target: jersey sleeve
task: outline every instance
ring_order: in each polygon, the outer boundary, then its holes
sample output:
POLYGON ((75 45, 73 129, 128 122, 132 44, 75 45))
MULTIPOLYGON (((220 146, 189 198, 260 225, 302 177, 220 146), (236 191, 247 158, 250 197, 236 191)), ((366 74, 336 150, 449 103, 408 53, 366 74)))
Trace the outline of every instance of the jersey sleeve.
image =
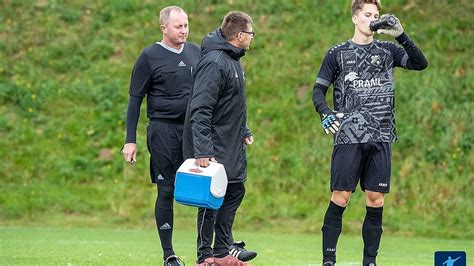
POLYGON ((427 67, 428 63, 424 55, 421 51, 408 36, 404 33, 395 39, 403 46, 401 47, 392 43, 393 49, 394 61, 395 67, 400 67, 411 70, 417 70, 419 71, 424 69, 427 67))
POLYGON ((201 48, 198 44, 194 44, 192 45, 196 48, 194 49, 196 54, 197 54, 198 58, 201 58, 202 57, 202 53, 201 48))
POLYGON ((129 92, 130 96, 140 97, 142 98, 146 96, 151 82, 152 76, 152 71, 150 67, 147 59, 145 49, 137 59, 134 66, 131 77, 129 92))
POLYGON ((327 53, 324 59, 316 79, 316 84, 320 84, 325 86, 328 87, 333 83, 335 78, 335 74, 337 70, 337 65, 336 54, 333 49, 332 49, 327 52, 327 53))
POLYGON ((408 56, 404 48, 400 46, 399 46, 394 43, 390 43, 390 50, 392 50, 394 62, 394 67, 399 67, 406 68, 408 57, 408 56))
POLYGON ((321 117, 326 114, 326 115, 331 113, 331 109, 328 107, 325 97, 326 99, 326 95, 328 88, 328 87, 319 83, 316 83, 313 88, 313 102, 316 112, 318 112, 319 113, 321 117))
POLYGON ((127 111, 126 134, 126 138, 125 143, 136 143, 136 131, 140 113, 140 108, 143 98, 141 97, 130 96, 129 103, 127 111))

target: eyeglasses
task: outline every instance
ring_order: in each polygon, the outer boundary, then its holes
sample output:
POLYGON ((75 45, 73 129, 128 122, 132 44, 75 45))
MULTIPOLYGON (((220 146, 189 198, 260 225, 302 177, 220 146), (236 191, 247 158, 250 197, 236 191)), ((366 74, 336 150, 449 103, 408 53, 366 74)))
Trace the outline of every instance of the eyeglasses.
POLYGON ((255 37, 256 33, 252 31, 240 31, 248 34, 249 34, 250 37, 253 38, 255 37))

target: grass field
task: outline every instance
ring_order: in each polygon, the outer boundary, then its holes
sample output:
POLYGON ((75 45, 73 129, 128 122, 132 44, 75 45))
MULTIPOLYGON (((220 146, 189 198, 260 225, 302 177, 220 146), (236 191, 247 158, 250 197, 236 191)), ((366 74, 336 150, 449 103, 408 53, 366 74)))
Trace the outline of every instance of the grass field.
MULTIPOLYGON (((82 229, 29 227, 0 227, 0 265, 22 264, 37 264, 82 265, 86 264, 103 265, 155 265, 161 261, 161 250, 155 230, 86 228, 82 229)), ((321 258, 320 249, 320 235, 312 234, 276 234, 253 232, 236 232, 236 238, 245 240, 248 246, 260 253, 252 262, 252 265, 320 265, 321 258)), ((466 250, 468 265, 472 265, 473 241, 467 240, 452 240, 417 238, 406 238, 385 236, 382 240, 382 244, 378 261, 379 265, 433 265, 434 252, 440 250, 466 250)), ((342 235, 338 247, 338 265, 360 265, 362 245, 361 237, 342 235)), ((183 258, 187 265, 194 265, 195 255, 195 232, 191 230, 176 230, 174 235, 175 251, 183 258)))
MULTIPOLYGON (((188 11, 191 32, 188 41, 200 43, 203 36, 216 28, 229 10, 244 10, 254 18, 254 29, 257 33, 250 50, 242 60, 246 72, 248 124, 255 136, 255 142, 248 150, 248 177, 246 197, 238 212, 245 213, 239 221, 250 226, 245 231, 284 227, 317 234, 330 197, 329 182, 332 139, 323 133, 312 103, 312 90, 317 73, 328 48, 351 38, 354 28, 351 21, 350 0, 268 0, 264 1, 242 0, 119 0, 86 1, 62 0, 3 0, 0 4, 0 153, 5 155, 0 164, 0 225, 28 226, 32 224, 43 226, 73 226, 65 217, 85 217, 90 223, 78 227, 96 227, 99 223, 122 227, 140 227, 144 220, 151 219, 157 189, 149 184, 149 167, 146 143, 146 111, 143 103, 137 135, 138 159, 133 168, 125 163, 119 151, 124 142, 129 82, 133 64, 143 48, 161 39, 156 12, 167 5, 179 5, 188 11)), ((393 13, 399 17, 405 30, 427 57, 430 66, 423 73, 396 69, 396 117, 399 140, 393 147, 391 190, 385 201, 384 223, 386 235, 430 237, 458 239, 474 239, 474 122, 474 65, 472 43, 474 32, 472 26, 473 0, 383 0, 383 13, 393 13)), ((344 233, 358 234, 365 211, 363 193, 358 192, 351 199, 351 207, 344 217, 344 233)), ((185 210, 176 213, 178 217, 196 215, 185 210)), ((379 39, 395 41, 391 38, 376 35, 379 39)), ((303 258, 317 258, 318 253, 303 258)))

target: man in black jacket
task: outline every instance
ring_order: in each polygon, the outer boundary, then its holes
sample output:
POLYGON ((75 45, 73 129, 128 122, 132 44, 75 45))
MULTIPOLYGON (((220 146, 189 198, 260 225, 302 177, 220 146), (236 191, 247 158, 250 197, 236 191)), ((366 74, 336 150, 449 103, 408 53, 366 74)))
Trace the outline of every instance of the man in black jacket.
POLYGON ((185 114, 193 83, 192 71, 196 66, 201 54, 199 47, 194 44, 186 42, 189 30, 187 13, 179 7, 171 6, 163 9, 160 13, 160 27, 163 33, 163 40, 145 48, 136 61, 131 78, 129 93, 130 97, 127 115, 127 135, 123 151, 124 159, 132 165, 136 160, 136 130, 140 112, 140 106, 144 97, 147 97, 147 115, 149 119, 147 130, 147 144, 150 155, 150 167, 151 181, 157 184, 158 193, 155 204, 155 216, 157 228, 163 250, 164 266, 184 265, 174 252, 172 245, 173 217, 173 198, 175 174, 183 160, 182 155, 182 137, 185 114))
POLYGON ((229 12, 225 17, 220 28, 208 34, 203 40, 201 47, 203 55, 196 68, 194 85, 186 116, 183 144, 183 150, 184 158, 196 158, 196 165, 203 167, 209 166, 210 161, 216 161, 224 165, 228 179, 228 185, 223 204, 219 210, 215 211, 199 207, 198 214, 198 250, 198 265, 249 265, 242 260, 249 260, 256 256, 255 252, 240 260, 233 244, 232 227, 236 212, 241 203, 245 193, 244 183, 247 175, 246 146, 253 143, 253 137, 247 126, 246 102, 244 73, 239 60, 249 48, 254 35, 252 21, 249 15, 243 12, 229 12), (214 232, 215 238, 213 249, 211 248, 214 232))
MULTIPOLYGON (((390 191, 391 145, 396 139, 394 112, 394 68, 398 67, 419 71, 425 69, 428 63, 423 54, 404 32, 398 18, 392 17, 393 25, 382 28, 376 32, 396 38, 401 47, 392 42, 375 40, 369 24, 379 18, 380 0, 352 0, 352 18, 355 28, 352 39, 330 48, 321 66, 313 91, 313 100, 317 111, 320 115, 325 132, 334 134, 334 146, 331 165, 331 200, 325 215, 322 229, 323 265, 330 266, 336 264, 336 245, 342 229, 342 215, 360 179, 360 187, 365 193, 366 213, 362 228, 364 246, 363 255, 363 265, 375 266, 382 233, 382 217, 385 193, 390 191), (333 86, 334 112, 327 106, 325 95, 331 83, 333 86)), ((379 19, 386 19, 388 15, 383 15, 379 19)))

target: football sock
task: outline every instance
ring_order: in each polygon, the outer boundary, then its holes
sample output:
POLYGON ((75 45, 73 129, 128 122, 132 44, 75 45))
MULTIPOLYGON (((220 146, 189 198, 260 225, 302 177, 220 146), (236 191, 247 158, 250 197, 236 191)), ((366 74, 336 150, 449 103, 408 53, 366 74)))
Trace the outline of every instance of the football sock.
POLYGON ((161 244, 163 251, 163 258, 164 260, 170 256, 175 254, 173 250, 172 243, 173 219, 173 194, 174 186, 158 186, 158 195, 155 204, 155 217, 158 233, 160 238, 161 244))
POLYGON ((325 215, 324 219, 324 223, 322 229, 323 261, 329 261, 336 262, 336 247, 339 236, 342 230, 342 217, 345 207, 341 207, 337 205, 331 201, 325 215))
POLYGON ((366 265, 370 263, 375 263, 375 259, 377 255, 383 230, 382 225, 383 207, 376 208, 367 206, 366 209, 367 210, 362 229, 362 233, 364 244, 364 258, 363 265, 366 265))

